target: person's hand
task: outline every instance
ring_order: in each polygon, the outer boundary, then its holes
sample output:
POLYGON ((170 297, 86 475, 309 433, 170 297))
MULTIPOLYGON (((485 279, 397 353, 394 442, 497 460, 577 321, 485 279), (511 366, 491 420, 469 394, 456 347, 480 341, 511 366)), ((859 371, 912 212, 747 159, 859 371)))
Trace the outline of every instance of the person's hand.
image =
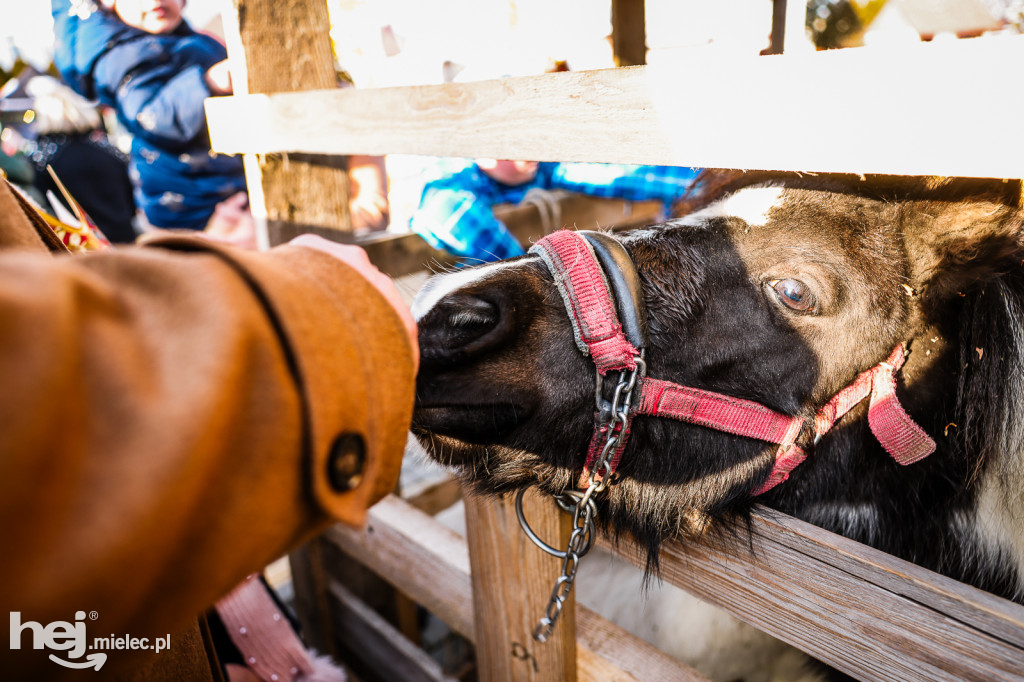
POLYGON ((361 155, 352 155, 349 159, 350 200, 349 205, 353 228, 375 230, 387 228, 389 209, 387 190, 387 176, 384 158, 361 155))
POLYGON ((248 205, 247 192, 239 192, 218 204, 206 227, 200 234, 214 240, 228 243, 242 248, 255 249, 257 245, 256 238, 255 223, 248 205))
POLYGON ((204 74, 204 80, 212 95, 218 96, 223 95, 231 95, 233 92, 232 80, 228 60, 226 59, 212 65, 204 74))
POLYGON ((485 175, 497 181, 510 186, 517 186, 531 181, 536 177, 539 167, 539 163, 535 161, 483 159, 477 159, 476 164, 485 175))
POLYGON ((304 234, 291 240, 287 245, 307 247, 332 255, 353 268, 367 279, 385 298, 397 312, 405 327, 411 342, 415 368, 419 365, 418 330, 408 306, 402 298, 390 277, 379 271, 370 261, 365 251, 357 246, 340 244, 312 234, 304 234))
POLYGON ((389 206, 387 197, 379 193, 369 193, 363 192, 351 199, 349 205, 353 229, 381 230, 387 227, 389 206))

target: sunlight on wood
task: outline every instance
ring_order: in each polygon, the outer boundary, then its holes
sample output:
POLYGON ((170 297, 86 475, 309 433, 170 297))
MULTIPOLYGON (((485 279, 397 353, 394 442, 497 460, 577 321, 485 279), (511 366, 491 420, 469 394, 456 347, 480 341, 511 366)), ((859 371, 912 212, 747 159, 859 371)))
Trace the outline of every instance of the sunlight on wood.
POLYGON ((534 160, 613 162, 799 171, 951 175, 1004 178, 1021 176, 1024 140, 1009 127, 1024 106, 1024 90, 1007 82, 1006 68, 1024 61, 1024 37, 1001 37, 885 48, 861 48, 804 54, 703 60, 695 50, 662 65, 564 73, 457 84, 213 98, 206 105, 216 151, 265 153, 298 152, 381 154, 397 152, 438 156, 513 158, 534 160))

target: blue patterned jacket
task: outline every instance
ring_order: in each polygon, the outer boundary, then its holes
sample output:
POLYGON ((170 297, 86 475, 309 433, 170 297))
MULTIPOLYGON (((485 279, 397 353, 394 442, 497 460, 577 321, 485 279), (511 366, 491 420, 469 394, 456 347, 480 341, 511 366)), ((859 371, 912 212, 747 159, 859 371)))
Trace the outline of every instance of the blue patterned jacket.
POLYGON ((534 180, 519 185, 509 186, 490 178, 474 163, 462 170, 428 183, 422 194, 419 207, 411 219, 411 228, 436 248, 444 250, 473 262, 498 260, 522 255, 525 251, 512 234, 493 214, 493 205, 505 203, 519 203, 532 188, 559 189, 600 197, 612 197, 636 201, 658 199, 668 206, 690 187, 699 170, 687 167, 643 166, 617 164, 541 162, 534 180))
POLYGON ((202 229, 219 202, 246 188, 241 157, 211 154, 202 100, 211 95, 202 77, 208 68, 226 57, 226 51, 215 39, 195 32, 184 21, 173 34, 155 35, 128 26, 90 0, 51 0, 55 37, 55 63, 65 81, 80 94, 114 108, 121 124, 132 134, 132 172, 138 203, 153 226, 202 229))

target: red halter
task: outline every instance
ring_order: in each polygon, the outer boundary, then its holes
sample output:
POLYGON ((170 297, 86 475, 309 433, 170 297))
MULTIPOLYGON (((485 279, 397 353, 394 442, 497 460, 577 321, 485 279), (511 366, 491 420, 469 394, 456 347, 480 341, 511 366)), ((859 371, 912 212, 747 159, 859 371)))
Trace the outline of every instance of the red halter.
MULTIPOLYGON (((611 430, 622 433, 614 440, 614 451, 603 475, 614 473, 624 449, 633 415, 666 417, 780 445, 769 478, 751 494, 760 495, 787 479, 791 471, 806 458, 806 453, 795 442, 805 427, 813 428, 815 443, 854 406, 870 395, 869 425, 878 440, 898 463, 906 466, 934 452, 935 442, 909 417, 896 398, 894 376, 905 360, 903 346, 897 346, 887 360, 864 372, 817 412, 812 421, 775 412, 759 403, 642 376, 638 378, 639 401, 629 410, 623 422, 612 426, 599 413, 580 486, 589 484, 589 472, 607 445, 611 430)), ((538 254, 550 269, 572 325, 577 347, 592 358, 600 376, 610 371, 636 372, 646 342, 641 298, 633 292, 609 288, 609 277, 615 282, 621 274, 608 272, 608 236, 564 230, 539 240, 530 251, 538 254), (626 310, 629 317, 625 331, 619 317, 626 310)), ((621 257, 614 266, 623 268, 621 257)), ((635 271, 628 279, 636 280, 635 271)))

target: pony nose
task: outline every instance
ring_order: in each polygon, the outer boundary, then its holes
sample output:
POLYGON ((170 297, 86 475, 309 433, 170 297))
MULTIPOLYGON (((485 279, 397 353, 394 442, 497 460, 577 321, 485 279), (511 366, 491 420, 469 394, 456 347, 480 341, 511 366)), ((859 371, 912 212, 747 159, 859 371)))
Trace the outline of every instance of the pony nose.
POLYGON ((464 293, 453 293, 439 301, 434 307, 419 323, 419 340, 421 352, 421 363, 435 363, 450 364, 463 362, 502 343, 511 328, 512 307, 504 304, 501 295, 484 295, 464 293))

